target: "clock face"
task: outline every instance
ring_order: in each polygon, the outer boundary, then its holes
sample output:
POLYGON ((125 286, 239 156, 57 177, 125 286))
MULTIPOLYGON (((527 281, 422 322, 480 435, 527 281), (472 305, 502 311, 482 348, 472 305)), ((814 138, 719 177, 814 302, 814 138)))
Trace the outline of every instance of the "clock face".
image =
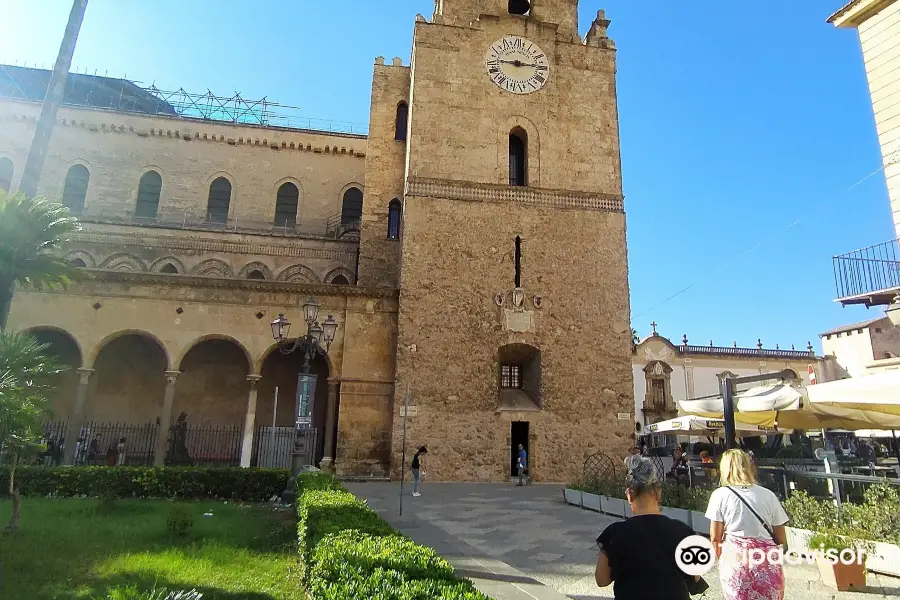
POLYGON ((540 90, 547 82, 550 71, 549 63, 546 54, 534 43, 524 38, 516 36, 507 36, 493 43, 487 51, 486 60, 487 71, 490 78, 496 85, 509 92, 517 94, 529 94, 540 90))

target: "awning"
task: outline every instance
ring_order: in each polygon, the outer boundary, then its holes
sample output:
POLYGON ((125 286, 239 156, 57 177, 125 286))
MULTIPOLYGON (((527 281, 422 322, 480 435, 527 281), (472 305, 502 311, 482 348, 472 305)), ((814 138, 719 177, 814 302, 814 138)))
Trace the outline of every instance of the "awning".
POLYGON ((860 377, 841 380, 810 386, 806 389, 810 404, 858 410, 865 410, 894 415, 900 415, 900 370, 891 370, 878 372, 860 377))
MULTIPOLYGON (((687 415, 644 426, 641 435, 668 434, 699 436, 715 436, 724 434, 724 420, 720 418, 709 418, 692 415, 687 415)), ((786 433, 781 431, 777 431, 773 428, 742 423, 736 423, 736 434, 740 436, 758 436, 777 433, 786 433)))

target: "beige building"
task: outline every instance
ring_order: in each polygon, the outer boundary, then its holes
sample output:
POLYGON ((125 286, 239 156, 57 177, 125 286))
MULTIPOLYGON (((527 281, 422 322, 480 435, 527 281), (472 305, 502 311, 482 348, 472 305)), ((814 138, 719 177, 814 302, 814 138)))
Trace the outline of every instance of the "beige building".
POLYGON ((811 367, 819 382, 823 367, 821 358, 817 357, 809 343, 805 349, 765 349, 761 342, 754 348, 738 348, 736 343, 731 346, 701 345, 690 344, 685 334, 678 345, 658 334, 655 322, 651 335, 634 347, 632 360, 635 406, 635 429, 678 416, 678 402, 722 394, 721 383, 727 377, 739 377, 777 372, 787 369, 793 370, 799 383, 807 386, 810 382, 809 372, 811 367))
POLYGON ((883 316, 867 321, 843 326, 820 334, 824 359, 824 369, 825 373, 823 381, 829 381, 851 377, 861 377, 869 374, 874 370, 889 365, 897 364, 900 357, 900 330, 892 324, 889 318, 883 316))
POLYGON ((900 235, 900 0, 852 0, 829 18, 828 22, 839 28, 854 28, 858 31, 869 87, 877 132, 881 150, 893 222, 896 234, 894 239, 834 257, 833 261, 838 299, 843 305, 862 304, 868 306, 893 304, 893 310, 900 310, 900 246, 897 239, 900 235))
MULTIPOLYGON (((9 320, 12 328, 33 331, 73 367, 55 405, 60 419, 169 424, 183 410, 190 424, 242 427, 241 464, 256 464, 262 425, 291 426, 301 359, 274 346, 269 323, 281 312, 302 328, 302 303, 313 295, 340 325, 329 354, 312 365, 318 377, 312 421, 319 432, 317 459, 345 474, 378 475, 399 473, 404 425, 409 446, 429 445, 431 476, 438 480, 502 480, 508 477, 516 444, 528 445, 533 476, 540 481, 576 478, 585 457, 598 450, 621 455, 631 442, 634 422, 625 225, 619 152, 615 50, 602 12, 580 38, 576 0, 501 1, 441 0, 430 20, 416 16, 411 65, 375 59, 369 135, 291 127, 249 104, 231 111, 197 97, 172 97, 119 80, 71 75, 38 192, 66 203, 84 224, 66 254, 91 277, 65 291, 18 290, 9 320), (401 404, 408 389, 410 409, 404 418, 401 404), (275 387, 281 399, 274 415, 275 387)), ((0 76, 0 187, 16 189, 50 73, 3 66, 0 76)), ((153 442, 157 462, 167 446, 164 433, 153 442)))

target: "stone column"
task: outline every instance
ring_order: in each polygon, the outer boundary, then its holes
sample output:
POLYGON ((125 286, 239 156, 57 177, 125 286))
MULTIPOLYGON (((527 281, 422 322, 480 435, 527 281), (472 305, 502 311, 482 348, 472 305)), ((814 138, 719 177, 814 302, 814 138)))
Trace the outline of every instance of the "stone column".
POLYGON ((255 431, 255 421, 257 406, 257 396, 258 392, 256 386, 262 376, 253 374, 247 377, 249 384, 248 400, 247 411, 243 435, 240 465, 243 468, 249 468, 251 465, 253 442, 255 431))
POLYGON ((155 444, 154 457, 154 466, 159 467, 163 467, 169 445, 169 437, 171 425, 171 419, 174 400, 176 381, 181 372, 179 371, 165 371, 165 375, 167 383, 162 408, 160 415, 160 422, 155 444))
POLYGON ((75 405, 70 417, 64 443, 64 464, 69 465, 74 464, 76 451, 77 440, 84 423, 84 409, 87 391, 91 375, 94 373, 94 369, 80 368, 76 370, 79 375, 79 384, 76 392, 75 405))
POLYGON ((325 471, 334 471, 334 449, 335 443, 334 434, 334 430, 340 381, 328 381, 328 397, 324 436, 324 456, 320 464, 320 468, 325 471))

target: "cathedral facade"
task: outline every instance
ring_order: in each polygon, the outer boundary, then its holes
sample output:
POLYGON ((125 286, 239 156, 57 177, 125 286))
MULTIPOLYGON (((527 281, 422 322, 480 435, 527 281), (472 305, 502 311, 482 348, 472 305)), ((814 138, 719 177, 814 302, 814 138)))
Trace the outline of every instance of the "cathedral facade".
MULTIPOLYGON (((329 314, 339 323, 333 345, 310 366, 318 376, 311 418, 318 433, 315 461, 344 475, 398 476, 404 446, 428 446, 433 480, 498 481, 509 478, 515 447, 527 446, 534 479, 557 482, 578 478, 584 458, 598 451, 621 455, 633 441, 634 397, 626 240, 616 97, 616 52, 602 11, 581 37, 577 0, 438 0, 431 18, 416 16, 411 61, 375 61, 368 135, 223 119, 214 110, 198 118, 128 81, 72 75, 50 144, 38 193, 67 204, 83 227, 66 249, 68 260, 86 270, 86 279, 64 290, 16 290, 9 326, 32 332, 71 367, 55 401, 59 419, 170 424, 183 411, 190 423, 242 426, 241 465, 254 464, 254 439, 265 424, 290 428, 296 416, 295 400, 302 359, 274 341, 270 324, 281 313, 294 322, 293 334, 305 332, 303 304, 312 296, 320 303, 319 322, 329 314)), ((49 73, 3 66, 0 76, 0 187, 17 188, 49 73)))

